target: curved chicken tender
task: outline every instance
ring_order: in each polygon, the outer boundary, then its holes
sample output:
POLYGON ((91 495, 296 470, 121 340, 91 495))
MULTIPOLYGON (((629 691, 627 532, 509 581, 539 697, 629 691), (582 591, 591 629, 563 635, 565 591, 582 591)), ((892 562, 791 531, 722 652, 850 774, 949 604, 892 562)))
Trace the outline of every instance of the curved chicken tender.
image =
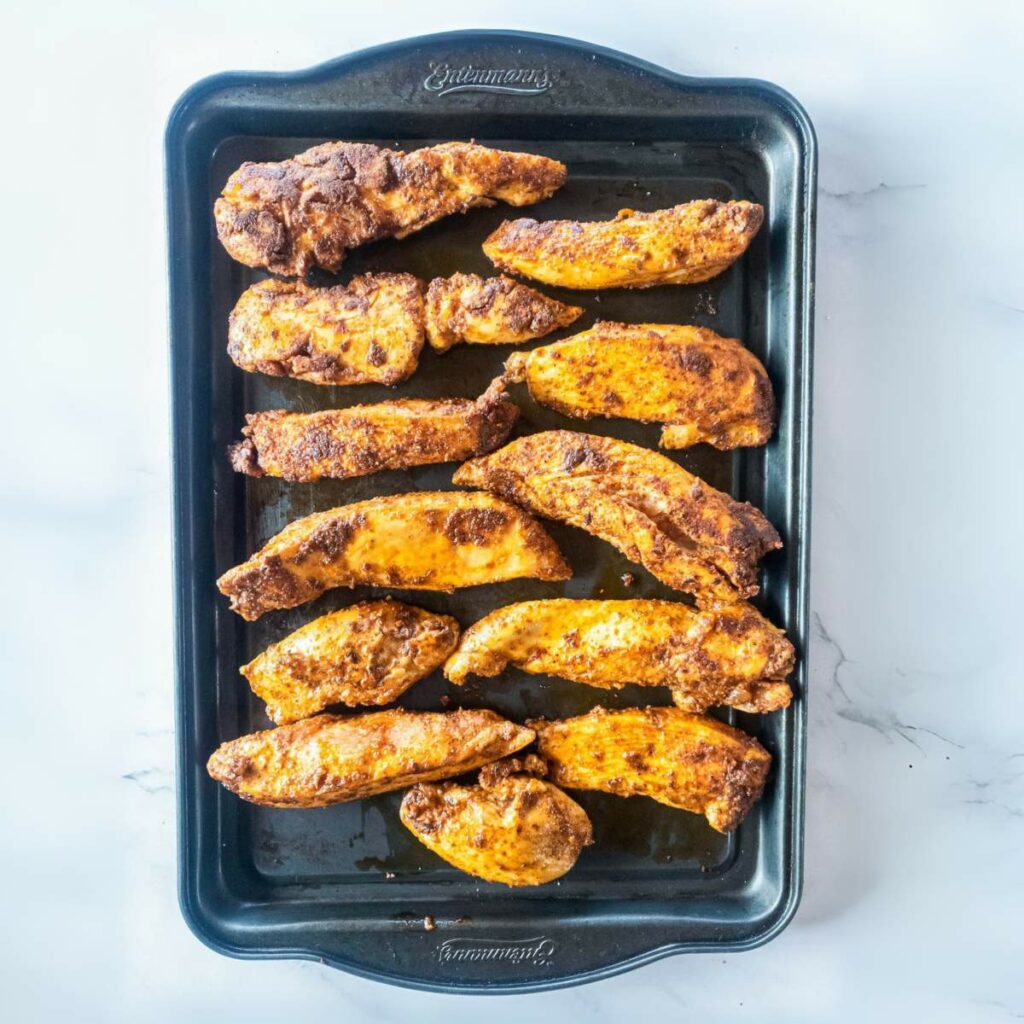
POLYGON ((519 408, 501 393, 490 391, 478 399, 402 400, 301 414, 278 410, 246 415, 245 439, 228 449, 233 468, 248 475, 281 477, 292 482, 312 482, 326 477, 339 479, 362 476, 382 471, 465 459, 489 452, 506 441, 519 414, 519 408))
POLYGON ((341 703, 352 706, 388 704, 443 664, 457 645, 460 629, 456 619, 392 600, 377 600, 359 603, 316 619, 274 644, 240 669, 255 694, 266 702, 268 716, 277 724, 290 723, 317 713, 330 704, 341 703))
POLYGON ((549 431, 517 439, 492 454, 469 461, 459 468, 452 479, 458 484, 486 488, 541 515, 577 526, 612 544, 668 586, 693 593, 701 607, 732 604, 757 593, 757 562, 766 552, 783 546, 777 532, 758 509, 718 491, 661 454, 616 439, 566 431, 549 431))
POLYGON ((448 278, 438 278, 431 281, 426 294, 426 318, 427 340, 436 351, 443 352, 461 342, 473 344, 494 344, 517 343, 539 338, 573 323, 583 312, 582 308, 563 304, 505 276, 484 279, 474 274, 457 273, 448 278))
POLYGON ((530 673, 548 674, 597 687, 618 688, 628 684, 672 687, 674 703, 687 711, 700 712, 720 704, 751 712, 769 712, 789 705, 792 694, 784 680, 794 666, 794 649, 785 635, 748 603, 702 612, 680 603, 660 600, 581 600, 557 599, 520 602, 492 612, 465 631, 457 649, 445 664, 444 673, 451 682, 462 685, 469 675, 497 676, 510 664, 530 673))
POLYGON ((579 289, 626 287, 642 288, 660 284, 684 284, 704 282, 722 272, 743 254, 762 224, 764 211, 761 205, 745 201, 722 202, 709 199, 690 202, 660 211, 646 213, 622 209, 614 220, 601 222, 541 221, 525 218, 505 222, 484 241, 484 252, 497 267, 555 286, 579 289))
POLYGON ((704 441, 720 449, 766 444, 774 430, 775 406, 771 383, 761 362, 737 340, 725 338, 703 328, 689 326, 600 322, 590 329, 565 340, 524 353, 514 353, 505 364, 509 379, 526 382, 533 399, 567 416, 586 419, 596 415, 666 423, 660 442, 664 448, 683 448, 704 441))
POLYGON ((531 721, 526 724, 536 730, 539 753, 547 760, 550 780, 571 789, 597 790, 623 796, 647 795, 660 803, 704 815, 711 826, 723 834, 734 830, 761 796, 772 757, 753 737, 713 719, 672 708, 651 708, 610 711, 599 707, 585 715, 561 721, 531 721))
POLYGON ((355 716, 324 715, 224 742, 211 756, 206 767, 211 777, 247 801, 271 807, 314 808, 354 800, 424 782, 455 776, 517 751, 533 741, 534 731, 506 720, 489 710, 460 710, 449 712, 416 712, 395 709, 355 716))
POLYGON ((586 812, 564 792, 549 783, 526 775, 511 774, 492 782, 469 786, 450 783, 417 785, 404 796, 400 812, 401 821, 426 846, 450 864, 471 875, 511 886, 540 885, 562 876, 573 867, 582 849, 593 841, 592 827, 586 812))
POLYGON ((542 156, 491 149, 470 143, 452 142, 407 153, 359 143, 331 142, 314 147, 283 162, 245 163, 232 174, 214 208, 218 236, 231 256, 242 263, 287 275, 302 275, 315 266, 336 273, 350 248, 387 237, 402 238, 444 217, 501 200, 516 207, 535 203, 553 194, 566 180, 565 165, 542 156))
POLYGON ((571 569, 546 531, 524 511, 486 493, 421 492, 380 497, 309 515, 289 524, 246 562, 228 571, 217 581, 220 591, 231 598, 231 607, 244 618, 254 621, 267 611, 298 606, 335 587, 369 585, 408 589, 450 591, 456 588, 526 577, 558 581, 571 577, 571 569))
POLYGON ((422 283, 412 275, 384 273, 355 276, 347 285, 314 289, 300 282, 266 280, 249 287, 240 297, 229 318, 227 354, 240 369, 276 376, 286 376, 317 384, 342 385, 373 383, 392 385, 406 379, 416 370, 425 332, 422 283))

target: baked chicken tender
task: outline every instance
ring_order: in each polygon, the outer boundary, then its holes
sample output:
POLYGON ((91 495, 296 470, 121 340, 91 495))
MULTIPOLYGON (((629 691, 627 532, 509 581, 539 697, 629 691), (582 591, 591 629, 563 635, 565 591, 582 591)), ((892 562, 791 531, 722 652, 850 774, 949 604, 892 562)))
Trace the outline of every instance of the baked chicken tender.
POLYGON ((556 599, 521 602, 493 611, 467 629, 443 669, 450 682, 462 685, 470 675, 497 677, 510 664, 531 674, 547 674, 596 687, 616 689, 628 684, 671 687, 674 704, 687 711, 700 712, 721 704, 750 712, 770 712, 789 705, 793 692, 784 680, 794 667, 794 649, 784 634, 747 603, 702 612, 681 603, 659 600, 586 600, 556 599))
POLYGON ((339 479, 363 476, 377 472, 466 459, 492 451, 506 441, 519 414, 519 408, 500 392, 490 391, 478 399, 401 400, 307 413, 276 410, 247 415, 242 440, 229 448, 229 456, 234 469, 252 476, 272 476, 295 482, 313 482, 325 477, 339 479))
POLYGON ((360 143, 328 142, 280 162, 245 162, 231 175, 213 209, 218 236, 228 253, 241 263, 285 275, 303 275, 315 266, 336 273, 351 248, 387 237, 402 238, 447 216, 501 201, 518 207, 544 200, 564 184, 567 174, 564 164, 542 156, 492 149, 470 143, 451 142, 407 153, 360 143))
POLYGON ((458 622, 450 616, 440 615, 395 600, 376 600, 359 603, 316 619, 269 647, 240 670, 255 694, 266 703, 268 716, 277 724, 290 723, 315 714, 331 704, 340 703, 352 706, 388 704, 442 665, 456 647, 460 631, 458 622))
POLYGON ((592 328, 570 338, 523 353, 513 353, 506 362, 507 379, 526 383, 533 400, 568 416, 587 419, 595 415, 665 423, 660 442, 664 448, 679 449, 704 441, 720 449, 764 445, 774 430, 775 406, 771 383, 761 362, 738 341, 699 327, 652 324, 631 325, 601 321, 592 328))
POLYGON ((405 589, 440 591, 525 577, 547 580, 568 580, 572 571, 549 534, 526 512, 486 493, 416 492, 375 498, 316 513, 292 522, 243 564, 226 572, 218 581, 219 590, 231 599, 231 608, 247 620, 255 620, 267 611, 298 606, 333 588, 369 585, 405 589))
POLYGON ((347 385, 371 383, 394 385, 406 379, 416 370, 425 332, 422 284, 416 277, 406 274, 379 273, 356 276, 346 285, 316 289, 299 282, 264 280, 245 290, 229 317, 227 354, 240 369, 276 376, 286 376, 322 385, 347 385))
POLYGON ((776 531, 758 509, 718 491, 665 456, 617 439, 566 431, 548 431, 517 439, 492 454, 468 461, 455 472, 454 483, 487 489, 540 515, 579 527, 612 544, 631 560, 641 564, 665 585, 694 594, 701 608, 734 604, 757 593, 757 563, 764 554, 783 545, 776 531))
POLYGON ((753 737, 716 720, 670 707, 616 710, 597 708, 585 715, 561 721, 528 721, 527 725, 536 731, 539 754, 547 761, 550 781, 570 789, 597 790, 621 796, 646 796, 669 806, 704 815, 711 827, 725 834, 737 827, 762 794, 772 757, 753 737))
POLYGON ((241 798, 260 805, 284 808, 318 808, 461 774, 520 750, 535 738, 532 730, 504 719, 490 710, 460 710, 448 712, 416 712, 393 709, 353 716, 323 715, 224 742, 211 756, 206 767, 211 777, 241 798))
POLYGON ((502 223, 483 243, 484 254, 499 268, 555 286, 578 289, 598 289, 618 287, 643 288, 661 284, 688 284, 704 282, 724 271, 744 253, 763 222, 763 206, 745 201, 716 201, 707 198, 648 213, 623 208, 614 220, 598 222, 553 221, 539 222, 528 217, 502 223))
POLYGON ((575 321, 584 312, 581 307, 565 305, 505 276, 482 278, 474 274, 457 273, 447 278, 438 278, 431 281, 426 294, 426 317, 427 339, 435 350, 443 353, 458 343, 483 344, 519 343, 542 337, 575 321))
POLYGON ((488 774, 488 767, 500 768, 505 762, 498 762, 481 770, 479 784, 466 786, 453 783, 422 783, 410 789, 403 799, 400 811, 401 822, 426 846, 450 864, 473 876, 510 886, 540 885, 560 877, 573 867, 582 849, 593 841, 592 827, 586 812, 564 792, 544 780, 515 772, 522 759, 512 758, 517 764, 510 773, 488 774))

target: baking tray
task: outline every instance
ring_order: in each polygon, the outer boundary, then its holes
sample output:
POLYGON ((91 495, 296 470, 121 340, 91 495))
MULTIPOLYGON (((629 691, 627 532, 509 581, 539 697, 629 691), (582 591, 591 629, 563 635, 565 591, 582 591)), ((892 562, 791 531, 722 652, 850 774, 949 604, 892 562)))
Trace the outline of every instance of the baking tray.
MULTIPOLYGON (((220 74, 188 89, 170 115, 166 138, 173 414, 180 903, 189 926, 207 945, 232 956, 308 958, 383 981, 433 990, 504 993, 557 987, 603 977, 672 953, 750 949, 776 935, 794 914, 801 886, 809 524, 809 468, 815 145, 808 117, 789 95, 765 82, 687 78, 584 42, 513 32, 459 32, 401 41, 292 74, 220 74), (587 307, 573 334, 598 318, 702 324, 743 340, 769 368, 781 411, 777 435, 766 448, 722 454, 704 446, 671 456, 716 486, 763 508, 786 542, 764 562, 760 607, 787 632, 803 658, 793 680, 798 699, 782 714, 726 716, 766 744, 775 762, 764 797, 734 836, 718 836, 699 817, 636 798, 574 792, 594 820, 596 842, 560 882, 514 891, 462 875, 418 844, 398 821, 399 792, 319 811, 278 810, 249 806, 208 779, 204 761, 221 741, 270 725, 237 670, 259 650, 315 616, 368 595, 370 590, 333 591, 314 603, 248 624, 229 610, 214 581, 296 516, 380 494, 450 486, 453 464, 308 485, 236 476, 224 456, 249 411, 278 407, 307 410, 401 397, 476 396, 512 349, 462 346, 441 357, 425 349, 418 373, 398 387, 331 388, 243 373, 225 355, 227 315, 242 290, 263 275, 233 262, 216 240, 210 209, 230 172, 245 159, 279 159, 327 139, 365 140, 410 149, 449 139, 471 139, 503 148, 543 153, 568 163, 570 181, 554 198, 523 213, 541 218, 607 218, 623 206, 654 210, 697 197, 744 197, 766 205, 766 224, 742 260, 707 285, 599 292, 542 291, 587 307)), ((552 523, 551 531, 576 570, 565 585, 522 581, 441 595, 395 591, 396 596, 470 623, 500 604, 541 596, 668 596, 679 599, 609 546, 572 528, 552 523)), ((611 693, 510 670, 503 678, 456 689, 437 674, 414 687, 400 703, 413 708, 488 706, 514 719, 580 713, 591 707, 666 702, 667 692, 629 688, 611 693)), ((428 278, 460 270, 492 273, 480 243, 502 219, 523 214, 499 206, 443 221, 403 241, 370 245, 349 257, 340 278, 369 270, 403 270, 428 278)), ((517 386, 523 414, 519 432, 559 427, 609 434, 656 448, 659 428, 613 420, 573 421, 532 405, 517 386)))

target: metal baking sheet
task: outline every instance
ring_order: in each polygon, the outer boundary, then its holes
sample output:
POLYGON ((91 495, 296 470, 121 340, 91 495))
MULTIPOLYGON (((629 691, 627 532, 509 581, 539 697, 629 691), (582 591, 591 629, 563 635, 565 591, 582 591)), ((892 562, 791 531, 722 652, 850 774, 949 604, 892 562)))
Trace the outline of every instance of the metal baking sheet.
MULTIPOLYGON (((777 435, 766 448, 722 454, 705 446, 671 456, 715 486, 764 508, 786 545, 765 559, 758 605, 806 652, 815 143, 810 121, 792 97, 766 82, 686 78, 583 42, 520 33, 465 32, 405 40, 292 74, 227 73, 197 83, 176 104, 166 130, 174 461, 180 901, 185 917, 199 938, 221 952, 240 957, 304 957, 388 982, 443 991, 506 992, 551 988, 602 977, 675 952, 748 949, 777 935, 795 912, 801 884, 806 662, 792 678, 798 699, 782 714, 726 716, 766 744, 775 762, 763 800, 733 836, 720 836, 700 818, 643 799, 574 792, 594 821, 596 841, 563 880, 516 891, 466 877, 426 850, 398 822, 399 792, 319 811, 275 810, 247 805, 208 779, 204 761, 221 741, 270 725, 237 669, 258 651, 317 615, 368 596, 370 589, 331 592, 312 604, 247 623, 229 611, 214 581, 295 517, 376 495, 450 486, 453 464, 310 485, 236 476, 224 456, 249 411, 272 408, 311 410, 401 397, 476 396, 497 373, 510 348, 462 346, 441 357, 426 348, 417 374, 398 387, 333 388, 242 373, 225 355, 227 314, 242 291, 263 275, 232 261, 216 240, 211 208, 229 173, 244 160, 280 159, 328 139, 362 140, 407 149, 455 138, 548 155, 569 165, 569 183, 549 201, 518 214, 504 206, 449 218, 401 242, 383 242, 352 253, 338 279, 371 270, 409 271, 425 279, 458 271, 494 272, 479 246, 506 217, 604 219, 625 207, 657 209, 695 198, 748 198, 766 205, 766 223, 743 259, 706 285, 598 292, 542 291, 586 307, 585 316, 559 338, 601 319, 700 324, 741 339, 768 367, 781 410, 777 435)), ((609 546, 567 525, 546 523, 575 568, 565 584, 520 581, 443 595, 395 591, 396 596, 470 624, 495 607, 527 598, 661 596, 682 600, 609 546)), ((414 687, 399 703, 414 708, 491 707, 511 718, 576 714, 593 707, 667 702, 667 692, 628 688, 612 693, 510 670, 503 678, 452 688, 438 673, 414 687)), ((522 386, 512 389, 524 412, 517 433, 559 427, 607 434, 656 448, 659 428, 619 420, 573 421, 531 403, 522 386)))

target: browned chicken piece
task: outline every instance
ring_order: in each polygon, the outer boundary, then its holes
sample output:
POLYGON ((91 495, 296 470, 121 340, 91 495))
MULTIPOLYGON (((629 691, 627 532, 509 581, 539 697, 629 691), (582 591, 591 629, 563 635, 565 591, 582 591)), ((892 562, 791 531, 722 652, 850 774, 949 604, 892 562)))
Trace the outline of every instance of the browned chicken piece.
POLYGON ((287 724, 315 714, 331 704, 340 703, 352 706, 388 704, 443 664, 458 644, 459 624, 453 617, 435 614, 394 600, 375 600, 356 604, 315 619, 264 651, 240 670, 256 695, 266 702, 268 716, 277 724, 287 724))
POLYGON ((711 826, 723 834, 734 830, 761 796, 772 757, 753 737, 711 718, 690 714, 676 708, 654 708, 611 710, 597 708, 585 715, 561 721, 531 721, 526 724, 536 730, 539 753, 547 761, 550 781, 571 789, 599 790, 621 796, 647 796, 663 804, 704 815, 711 826))
POLYGON ((775 406, 771 383, 761 362, 738 341, 699 327, 650 324, 630 325, 602 321, 590 329, 565 340, 524 353, 514 353, 506 362, 507 377, 518 382, 525 381, 534 400, 567 416, 587 419, 593 416, 618 417, 665 424, 660 443, 667 448, 684 448, 703 441, 722 449, 766 444, 774 430, 775 406))
POLYGON ((504 719, 490 710, 460 710, 449 712, 415 712, 393 709, 354 716, 321 715, 223 743, 211 756, 206 767, 211 777, 247 801, 271 807, 315 808, 358 799, 424 782, 456 776, 501 758, 531 743, 534 731, 504 719))
POLYGON ((495 610, 466 630, 444 669, 447 679, 461 685, 471 675, 496 677, 510 664, 529 673, 547 674, 598 687, 616 689, 628 684, 671 687, 676 705, 694 713, 720 704, 751 712, 770 712, 789 705, 793 693, 784 678, 794 669, 794 649, 784 634, 747 603, 702 612, 680 603, 658 600, 583 600, 557 599, 526 601, 495 610))
POLYGON ((743 254, 763 222, 764 207, 747 201, 720 202, 708 198, 648 213, 623 208, 612 221, 594 222, 555 221, 541 222, 527 218, 505 222, 484 241, 483 251, 498 268, 552 285, 580 289, 597 289, 619 287, 643 288, 661 284, 688 284, 706 281, 724 271, 743 254))
POLYGON ((432 347, 442 353, 459 343, 486 344, 518 343, 542 337, 573 322, 584 312, 581 307, 565 305, 505 276, 484 279, 474 274, 457 273, 447 278, 438 278, 431 281, 426 294, 426 320, 427 338, 432 347))
POLYGON ((399 469, 465 459, 492 451, 506 441, 519 414, 519 408, 498 390, 492 390, 477 399, 401 400, 307 413, 276 410, 246 415, 245 439, 229 448, 230 461, 235 470, 254 476, 273 476, 296 482, 313 482, 325 477, 339 479, 362 476, 390 469, 399 469))
POLYGON ((228 355, 240 369, 327 385, 375 383, 393 385, 409 377, 416 369, 425 337, 422 283, 410 274, 379 273, 356 276, 347 285, 314 289, 300 282, 266 280, 253 285, 242 294, 229 318, 228 355))
POLYGON ((565 521, 609 542, 668 586, 694 594, 701 608, 732 604, 757 593, 757 563, 764 554, 783 545, 776 531, 760 511, 715 489, 661 454, 611 438, 564 431, 550 431, 519 438, 493 453, 464 463, 454 475, 454 483, 488 489, 545 517, 565 521))
POLYGON ((548 533, 526 512, 486 493, 420 492, 374 498, 306 516, 289 524, 246 562, 226 572, 218 581, 220 591, 231 598, 231 608, 250 621, 270 610, 299 606, 334 587, 370 585, 404 589, 451 591, 458 588, 525 577, 558 581, 569 578, 572 571, 548 533))
POLYGON ((387 237, 403 238, 446 216, 500 201, 522 207, 549 197, 566 181, 566 166, 543 156, 492 149, 470 143, 452 142, 407 153, 359 143, 331 142, 316 146, 283 162, 245 163, 232 174, 214 208, 218 237, 232 257, 248 266, 265 268, 282 275, 303 275, 314 266, 336 273, 350 249, 387 237))
POLYGON ((593 841, 591 823, 585 811, 562 790, 531 775, 517 773, 517 757, 505 772, 485 775, 482 768, 478 785, 449 783, 422 783, 409 790, 402 801, 400 815, 402 822, 425 846, 462 871, 485 880, 513 886, 540 885, 560 877, 573 867, 582 849, 593 841))

